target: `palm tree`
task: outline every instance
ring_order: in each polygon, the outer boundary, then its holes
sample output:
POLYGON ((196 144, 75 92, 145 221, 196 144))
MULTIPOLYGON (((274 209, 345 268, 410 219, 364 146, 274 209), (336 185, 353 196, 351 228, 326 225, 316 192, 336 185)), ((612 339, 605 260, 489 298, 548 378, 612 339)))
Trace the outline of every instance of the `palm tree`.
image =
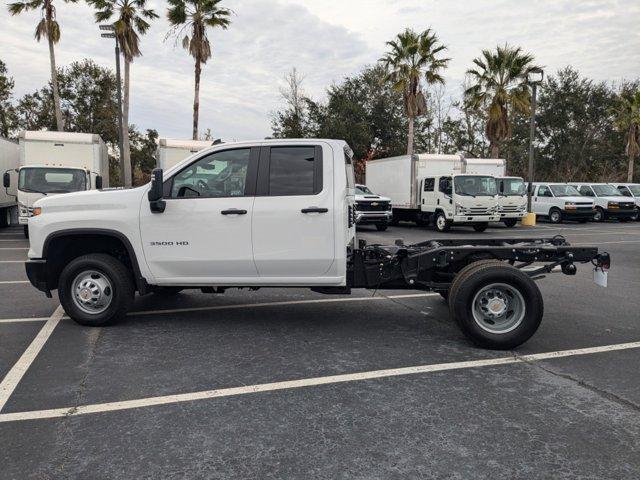
POLYGON ((534 58, 531 54, 525 53, 518 47, 505 46, 498 46, 495 51, 483 50, 481 57, 476 58, 472 61, 477 66, 467 71, 471 86, 465 90, 465 100, 470 108, 486 110, 486 119, 485 132, 490 143, 491 157, 496 159, 499 155, 500 143, 511 137, 511 125, 509 119, 510 113, 529 113, 531 96, 528 80, 530 74, 542 72, 542 68, 533 64, 534 58))
POLYGON ((124 164, 124 186, 132 186, 132 179, 130 152, 129 125, 130 65, 136 57, 141 56, 140 45, 140 35, 144 35, 151 25, 146 21, 159 18, 153 9, 146 8, 146 0, 87 0, 89 4, 96 8, 95 18, 97 23, 109 21, 115 16, 114 24, 115 34, 124 58, 124 85, 122 123, 123 152, 120 153, 124 164))
POLYGON ((195 78, 193 112, 193 139, 198 140, 199 103, 201 68, 212 55, 211 45, 207 35, 207 27, 227 29, 230 23, 229 17, 231 13, 229 9, 219 6, 220 0, 168 0, 170 6, 167 12, 168 19, 173 28, 169 33, 179 37, 186 33, 182 39, 182 45, 195 60, 195 78))
MULTIPOLYGON (((34 10, 38 9, 42 11, 42 17, 35 30, 35 37, 38 42, 44 37, 47 38, 49 49, 51 77, 56 125, 58 131, 63 131, 64 125, 61 109, 55 57, 54 45, 60 41, 60 27, 56 19, 56 9, 53 4, 53 0, 22 0, 8 5, 9 12, 13 15, 18 15, 26 11, 34 10)), ((66 2, 70 2, 74 3, 78 0, 63 0, 66 2)))
POLYGON ((633 93, 629 92, 622 92, 619 99, 618 104, 614 112, 615 116, 615 124, 621 130, 626 132, 626 143, 625 152, 628 157, 628 161, 627 182, 633 182, 634 168, 635 159, 640 153, 640 89, 633 93))
POLYGON ((419 34, 410 29, 406 29, 393 40, 386 43, 389 49, 381 61, 387 73, 384 80, 392 83, 393 89, 403 93, 405 111, 408 118, 408 131, 407 154, 413 154, 414 134, 414 123, 415 117, 422 115, 426 112, 426 103, 424 94, 422 90, 422 82, 423 76, 427 85, 445 82, 440 73, 447 65, 450 59, 437 57, 447 48, 440 43, 436 35, 430 28, 419 34))

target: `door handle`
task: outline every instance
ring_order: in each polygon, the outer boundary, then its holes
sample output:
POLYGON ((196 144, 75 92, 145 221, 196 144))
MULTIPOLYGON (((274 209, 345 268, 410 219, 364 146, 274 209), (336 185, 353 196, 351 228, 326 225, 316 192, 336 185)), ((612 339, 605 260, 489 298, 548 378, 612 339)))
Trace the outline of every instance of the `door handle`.
POLYGON ((328 212, 328 208, 324 208, 316 207, 313 206, 311 207, 304 208, 300 211, 303 213, 326 213, 328 212))
POLYGON ((247 210, 241 209, 226 209, 228 210, 223 210, 222 209, 221 214, 226 215, 242 215, 247 214, 247 210))

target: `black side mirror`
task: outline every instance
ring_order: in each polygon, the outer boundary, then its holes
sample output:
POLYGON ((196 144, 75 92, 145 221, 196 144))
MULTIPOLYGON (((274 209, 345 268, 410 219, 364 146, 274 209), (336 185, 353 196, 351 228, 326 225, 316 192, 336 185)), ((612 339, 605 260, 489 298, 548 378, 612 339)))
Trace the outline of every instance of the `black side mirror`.
POLYGON ((10 173, 8 171, 4 173, 3 178, 3 184, 4 188, 9 188, 10 186, 11 181, 10 177, 10 173))
POLYGON ((148 193, 148 199, 150 203, 150 208, 153 213, 160 213, 164 212, 167 203, 162 199, 163 195, 163 169, 157 168, 152 171, 151 183, 151 187, 148 193))
POLYGON ((99 190, 103 188, 103 180, 102 176, 98 175, 95 180, 95 188, 99 190))

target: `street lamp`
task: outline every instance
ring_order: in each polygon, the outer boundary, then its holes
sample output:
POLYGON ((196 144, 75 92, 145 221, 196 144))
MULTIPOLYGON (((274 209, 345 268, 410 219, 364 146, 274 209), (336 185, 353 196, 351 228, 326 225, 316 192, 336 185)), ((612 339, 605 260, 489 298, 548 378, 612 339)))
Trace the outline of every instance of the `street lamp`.
POLYGON ((120 172, 121 182, 124 187, 125 181, 123 150, 123 130, 122 107, 121 77, 120 70, 120 54, 119 43, 115 34, 115 27, 112 25, 99 25, 99 29, 106 33, 101 33, 101 38, 111 38, 115 39, 116 76, 117 78, 117 97, 118 109, 117 113, 118 123, 118 135, 120 158, 120 172))
POLYGON ((534 165, 534 142, 536 122, 535 116, 536 114, 537 90, 537 86, 542 83, 544 77, 544 73, 542 69, 529 73, 528 78, 528 83, 532 89, 531 105, 530 124, 530 134, 529 157, 528 169, 527 210, 530 215, 532 212, 532 208, 531 201, 533 185, 534 165))

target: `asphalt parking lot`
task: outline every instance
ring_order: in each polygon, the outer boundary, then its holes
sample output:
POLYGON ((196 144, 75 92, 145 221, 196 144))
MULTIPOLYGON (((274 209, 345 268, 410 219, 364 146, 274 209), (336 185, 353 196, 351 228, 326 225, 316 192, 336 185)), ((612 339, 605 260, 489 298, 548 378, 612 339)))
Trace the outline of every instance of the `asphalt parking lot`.
POLYGON ((19 229, 0 230, 0 413, 0 478, 595 478, 638 479, 640 465, 640 222, 504 228, 498 225, 482 234, 461 228, 445 234, 410 226, 390 227, 386 233, 365 227, 358 233, 370 242, 387 243, 402 237, 407 243, 442 237, 516 236, 521 237, 564 235, 574 244, 596 244, 613 255, 607 290, 593 284, 591 266, 580 266, 576 277, 555 274, 538 282, 545 298, 545 316, 540 330, 529 342, 512 352, 487 351, 472 346, 449 320, 447 308, 440 296, 414 291, 355 292, 353 296, 326 296, 299 289, 230 291, 223 295, 186 292, 170 298, 151 295, 136 299, 135 313, 111 328, 86 328, 64 318, 56 298, 47 299, 26 282, 23 265, 28 246, 19 229))

